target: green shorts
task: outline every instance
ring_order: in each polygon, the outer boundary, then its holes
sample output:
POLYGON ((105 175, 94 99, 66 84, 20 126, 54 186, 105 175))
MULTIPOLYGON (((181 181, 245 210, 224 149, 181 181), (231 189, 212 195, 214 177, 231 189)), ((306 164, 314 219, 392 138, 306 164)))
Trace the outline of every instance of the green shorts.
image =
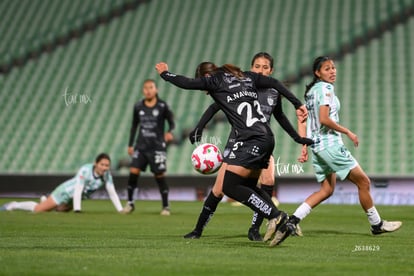
POLYGON ((64 204, 71 204, 73 199, 73 192, 71 193, 66 190, 66 187, 62 186, 64 185, 59 185, 59 186, 55 188, 51 194, 51 196, 56 203, 57 205, 64 204))
POLYGON ((350 171, 359 164, 344 145, 336 145, 324 150, 317 152, 313 152, 312 162, 316 177, 318 182, 321 182, 325 180, 327 175, 332 173, 336 173, 340 180, 344 180, 348 175, 350 171))

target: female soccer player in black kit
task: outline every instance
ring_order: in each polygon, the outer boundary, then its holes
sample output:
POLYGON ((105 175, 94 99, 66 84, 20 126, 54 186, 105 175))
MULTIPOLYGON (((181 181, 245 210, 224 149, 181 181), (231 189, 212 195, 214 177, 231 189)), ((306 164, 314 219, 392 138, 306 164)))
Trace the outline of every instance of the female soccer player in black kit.
MULTIPOLYGON (((272 115, 275 117, 281 127, 299 144, 312 144, 313 140, 300 137, 283 112, 282 108, 281 97, 277 90, 271 89, 260 89, 258 95, 258 99, 263 113, 269 123, 272 115)), ((223 163, 217 175, 216 180, 212 189, 205 200, 194 230, 184 236, 184 238, 193 239, 200 238, 204 228, 212 217, 219 203, 223 197, 222 186, 223 188, 223 177, 228 163, 223 163)), ((259 52, 252 58, 250 71, 268 76, 273 72, 273 57, 266 52, 259 52)), ((202 137, 202 132, 206 125, 211 119, 220 109, 217 103, 212 103, 205 112, 195 128, 190 134, 190 139, 191 143, 199 142, 202 137)), ((271 198, 273 193, 274 183, 274 160, 272 155, 269 160, 269 164, 268 168, 262 170, 259 180, 261 189, 267 193, 271 198)), ((253 241, 262 241, 262 237, 259 232, 260 227, 264 219, 255 212, 253 217, 251 226, 248 231, 248 238, 253 241)), ((208 76, 214 68, 212 63, 204 62, 196 69, 196 77, 204 76, 208 76)), ((223 153, 225 157, 229 154, 231 148, 233 147, 235 138, 234 131, 231 131, 230 136, 228 140, 223 153)))
POLYGON ((135 104, 133 114, 132 126, 131 126, 128 150, 128 154, 133 157, 130 168, 130 172, 127 189, 128 193, 128 202, 122 211, 125 213, 131 213, 135 210, 133 195, 136 188, 139 176, 141 171, 145 171, 149 163, 151 170, 158 185, 162 200, 162 208, 161 215, 170 215, 168 196, 169 189, 165 180, 166 162, 166 142, 173 140, 172 131, 175 126, 173 115, 166 102, 158 98, 156 85, 154 80, 149 80, 144 81, 143 88, 144 99, 135 104), (138 137, 134 148, 133 145, 138 125, 140 125, 138 137), (169 130, 164 134, 165 120, 169 125, 169 130))
POLYGON ((264 238, 265 242, 273 237, 270 246, 279 245, 290 233, 286 225, 288 216, 285 212, 278 210, 268 195, 256 186, 262 168, 267 168, 274 146, 274 137, 259 104, 257 90, 261 88, 275 88, 293 104, 297 110, 297 114, 303 122, 307 115, 307 109, 298 99, 277 80, 251 72, 243 72, 236 66, 227 64, 215 70, 210 77, 204 77, 192 79, 170 73, 166 63, 157 63, 156 68, 163 79, 181 88, 207 91, 224 112, 232 126, 236 136, 234 145, 229 154, 224 160, 228 164, 223 181, 223 192, 228 196, 242 203, 269 220, 269 224, 264 238))

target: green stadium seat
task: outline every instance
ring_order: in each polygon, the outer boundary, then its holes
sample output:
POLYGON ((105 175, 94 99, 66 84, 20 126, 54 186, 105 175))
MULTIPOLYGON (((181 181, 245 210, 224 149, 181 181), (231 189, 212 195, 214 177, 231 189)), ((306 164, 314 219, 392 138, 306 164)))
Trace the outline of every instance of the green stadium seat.
MULTIPOLYGON (((154 70, 155 62, 163 60, 169 63, 172 71, 192 76, 196 65, 202 60, 211 60, 219 64, 235 63, 248 70, 252 55, 259 51, 269 51, 275 58, 275 77, 282 80, 287 76, 298 72, 301 67, 309 65, 315 56, 337 51, 343 44, 351 41, 400 11, 413 5, 411 0, 363 1, 317 0, 314 4, 304 1, 299 5, 293 1, 266 1, 261 5, 251 5, 251 1, 239 0, 233 13, 223 12, 235 2, 229 1, 206 1, 173 0, 165 2, 151 1, 63 46, 32 61, 0 78, 0 88, 8 93, 0 95, 0 117, 9 119, 0 125, 9 142, 0 147, 3 151, 0 160, 2 172, 37 173, 47 172, 58 173, 72 172, 103 150, 112 154, 113 164, 125 156, 133 104, 140 99, 143 79, 152 78, 157 81, 161 98, 165 99, 174 111, 177 125, 175 136, 179 138, 182 130, 192 128, 212 100, 200 91, 183 91, 162 81, 154 70), (94 101, 86 105, 78 103, 66 107, 63 96, 66 87, 73 93, 87 93, 94 101), (238 23, 240 11, 247 16, 245 22, 238 23), (155 15, 167 15, 164 22, 158 22, 155 15), (31 158, 25 158, 28 151, 31 158)), ((405 24, 401 25, 337 62, 338 78, 336 89, 342 104, 341 121, 360 136, 361 146, 357 149, 350 149, 369 174, 406 175, 414 172, 413 125, 409 120, 413 115, 411 90, 414 86, 412 58, 411 46, 414 39, 414 22, 412 18, 405 24)), ((131 0, 56 1, 52 0, 21 0, 18 5, 13 1, 0 1, 0 8, 5 16, 0 23, 0 29, 5 30, 0 41, 0 64, 8 62, 66 34, 71 30, 108 13, 131 0)), ((168 165, 170 174, 194 174, 189 159, 194 147, 186 139, 182 144, 169 146, 168 165)), ((301 148, 274 122, 272 124, 276 139, 275 158, 280 157, 283 162, 295 163, 301 148)), ((228 123, 218 123, 210 126, 206 134, 219 137, 224 147, 229 131, 228 123)), ((306 78, 289 88, 302 99, 305 85, 310 79, 306 78)), ((295 114, 290 104, 284 101, 284 111, 295 125, 295 114)), ((304 167, 306 175, 312 174, 312 168, 309 161, 304 167)))

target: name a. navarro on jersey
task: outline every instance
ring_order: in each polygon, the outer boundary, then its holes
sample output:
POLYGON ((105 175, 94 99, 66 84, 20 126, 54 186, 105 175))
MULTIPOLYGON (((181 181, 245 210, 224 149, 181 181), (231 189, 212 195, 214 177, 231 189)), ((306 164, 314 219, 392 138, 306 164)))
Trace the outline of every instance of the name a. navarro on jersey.
POLYGON ((257 99, 258 97, 257 93, 253 91, 242 91, 234 93, 230 96, 227 96, 227 103, 231 102, 238 99, 242 97, 254 97, 252 98, 257 99))

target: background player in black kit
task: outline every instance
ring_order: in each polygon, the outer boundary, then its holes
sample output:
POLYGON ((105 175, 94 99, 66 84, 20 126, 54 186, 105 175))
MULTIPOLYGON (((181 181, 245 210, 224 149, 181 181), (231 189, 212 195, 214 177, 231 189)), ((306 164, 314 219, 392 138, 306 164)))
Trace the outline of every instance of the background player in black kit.
POLYGON ((165 179, 166 163, 166 143, 172 141, 173 138, 172 131, 175 125, 173 115, 166 102, 158 98, 158 91, 154 80, 149 79, 144 81, 143 88, 144 99, 135 104, 133 112, 133 117, 128 147, 128 154, 132 156, 132 162, 130 168, 130 172, 127 189, 128 193, 128 201, 123 210, 124 213, 131 213, 135 209, 133 196, 135 191, 140 173, 145 170, 148 164, 159 187, 162 200, 162 208, 161 215, 170 215, 170 211, 168 199, 169 189, 165 179), (138 126, 139 124, 139 133, 134 147, 133 145, 138 126), (165 133, 165 120, 169 125, 169 130, 165 133))
MULTIPOLYGON (((272 115, 275 117, 279 124, 297 143, 304 144, 313 144, 312 140, 300 137, 283 112, 280 95, 275 89, 261 89, 258 94, 258 99, 263 113, 269 123, 272 115)), ((222 190, 223 182, 223 178, 227 164, 224 161, 217 175, 214 185, 205 200, 194 230, 184 236, 184 238, 195 239, 200 238, 204 228, 212 217, 219 203, 224 195, 222 190)), ((272 56, 264 52, 259 52, 252 58, 250 71, 268 76, 273 72, 273 67, 274 61, 272 56)), ((211 119, 220 109, 217 103, 212 103, 202 116, 196 127, 190 134, 190 139, 191 143, 199 142, 202 137, 202 132, 206 125, 211 119)), ((269 164, 268 168, 262 170, 259 180, 261 189, 272 197, 275 176, 274 175, 274 160, 272 155, 269 160, 269 164)), ((248 238, 253 241, 263 241, 259 231, 260 227, 263 221, 263 217, 259 216, 255 211, 248 233, 248 238)), ((196 71, 196 77, 204 76, 208 75, 213 69, 213 63, 205 63, 200 64, 196 71)), ((226 144, 223 155, 226 156, 234 144, 235 137, 232 130, 230 136, 226 144)))
POLYGON ((225 114, 235 132, 235 143, 228 156, 224 158, 227 166, 223 182, 223 192, 228 196, 239 201, 269 220, 269 224, 264 238, 265 242, 273 237, 270 246, 279 245, 290 233, 291 227, 286 227, 287 221, 287 214, 277 209, 268 194, 259 189, 256 185, 262 168, 267 168, 270 156, 274 147, 274 137, 265 117, 262 112, 258 100, 257 89, 264 88, 275 88, 291 102, 297 110, 297 114, 302 122, 307 116, 307 109, 298 99, 277 80, 251 72, 242 72, 238 67, 228 64, 216 69, 210 76, 192 79, 170 73, 166 63, 157 63, 156 68, 163 79, 181 88, 208 91, 220 108, 225 114))

